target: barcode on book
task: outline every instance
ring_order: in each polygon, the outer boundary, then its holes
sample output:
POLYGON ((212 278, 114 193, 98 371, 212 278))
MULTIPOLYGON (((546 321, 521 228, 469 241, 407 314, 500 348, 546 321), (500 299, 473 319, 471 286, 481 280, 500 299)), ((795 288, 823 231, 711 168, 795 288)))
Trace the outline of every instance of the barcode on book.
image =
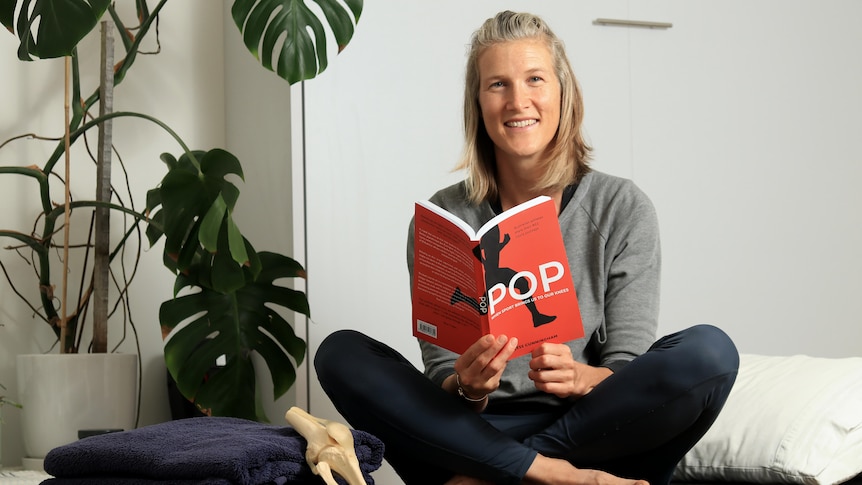
POLYGON ((434 325, 427 322, 421 320, 417 320, 417 332, 427 335, 433 338, 437 338, 437 327, 434 325))

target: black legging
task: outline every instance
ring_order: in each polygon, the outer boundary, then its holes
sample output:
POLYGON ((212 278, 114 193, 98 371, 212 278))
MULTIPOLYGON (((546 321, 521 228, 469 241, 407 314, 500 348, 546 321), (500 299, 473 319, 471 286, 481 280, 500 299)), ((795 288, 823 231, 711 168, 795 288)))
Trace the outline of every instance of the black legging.
POLYGON ((714 326, 699 325, 659 339, 650 349, 565 409, 510 409, 501 414, 499 405, 480 415, 468 407, 461 399, 442 390, 393 349, 358 332, 344 329, 328 336, 317 351, 314 362, 320 384, 340 413, 354 427, 374 434, 384 442, 386 458, 406 484, 441 484, 457 473, 503 484, 518 484, 538 453, 567 460, 577 467, 603 470, 618 476, 648 480, 651 485, 668 484, 677 463, 711 426, 726 400, 736 376, 739 360, 737 349, 726 334, 714 326))

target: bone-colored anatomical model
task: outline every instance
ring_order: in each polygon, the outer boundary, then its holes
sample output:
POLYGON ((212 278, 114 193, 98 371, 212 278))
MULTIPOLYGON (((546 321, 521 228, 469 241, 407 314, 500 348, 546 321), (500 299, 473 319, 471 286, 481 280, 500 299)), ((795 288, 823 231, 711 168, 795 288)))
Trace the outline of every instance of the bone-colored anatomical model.
POLYGON ((307 440, 306 461, 314 473, 319 475, 327 485, 338 485, 331 473, 334 471, 347 481, 349 485, 367 485, 359 466, 359 462, 355 452, 353 436, 349 428, 341 423, 323 419, 314 416, 295 406, 287 411, 285 417, 292 427, 307 440))

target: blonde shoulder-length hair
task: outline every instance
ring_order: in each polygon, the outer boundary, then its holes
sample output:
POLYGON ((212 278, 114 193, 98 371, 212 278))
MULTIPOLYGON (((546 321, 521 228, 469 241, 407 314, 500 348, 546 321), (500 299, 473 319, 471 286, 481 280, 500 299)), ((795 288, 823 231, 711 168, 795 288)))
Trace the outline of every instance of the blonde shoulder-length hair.
POLYGON ((585 143, 581 130, 583 115, 583 105, 580 89, 562 43, 541 18, 533 14, 504 11, 487 20, 473 35, 467 62, 464 96, 464 119, 465 143, 463 156, 455 170, 467 170, 468 196, 473 203, 480 203, 485 200, 495 200, 499 195, 495 176, 496 168, 494 145, 485 128, 479 104, 479 74, 478 59, 485 49, 499 43, 523 39, 538 39, 546 44, 552 56, 557 77, 561 87, 561 99, 560 122, 547 163, 547 169, 544 176, 533 189, 537 191, 554 191, 576 182, 590 170, 589 166, 591 147, 585 143))

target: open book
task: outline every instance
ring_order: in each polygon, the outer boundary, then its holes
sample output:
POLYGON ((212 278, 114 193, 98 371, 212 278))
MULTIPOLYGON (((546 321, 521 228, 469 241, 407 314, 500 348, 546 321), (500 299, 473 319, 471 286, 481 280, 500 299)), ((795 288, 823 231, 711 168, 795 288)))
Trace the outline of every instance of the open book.
POLYGON ((412 288, 413 334, 417 337, 460 354, 486 333, 518 338, 518 347, 511 358, 527 354, 536 346, 547 341, 561 343, 583 337, 584 333, 577 299, 553 200, 545 196, 540 196, 499 214, 476 231, 459 218, 428 201, 418 201, 415 206, 414 229, 414 259, 412 288))

